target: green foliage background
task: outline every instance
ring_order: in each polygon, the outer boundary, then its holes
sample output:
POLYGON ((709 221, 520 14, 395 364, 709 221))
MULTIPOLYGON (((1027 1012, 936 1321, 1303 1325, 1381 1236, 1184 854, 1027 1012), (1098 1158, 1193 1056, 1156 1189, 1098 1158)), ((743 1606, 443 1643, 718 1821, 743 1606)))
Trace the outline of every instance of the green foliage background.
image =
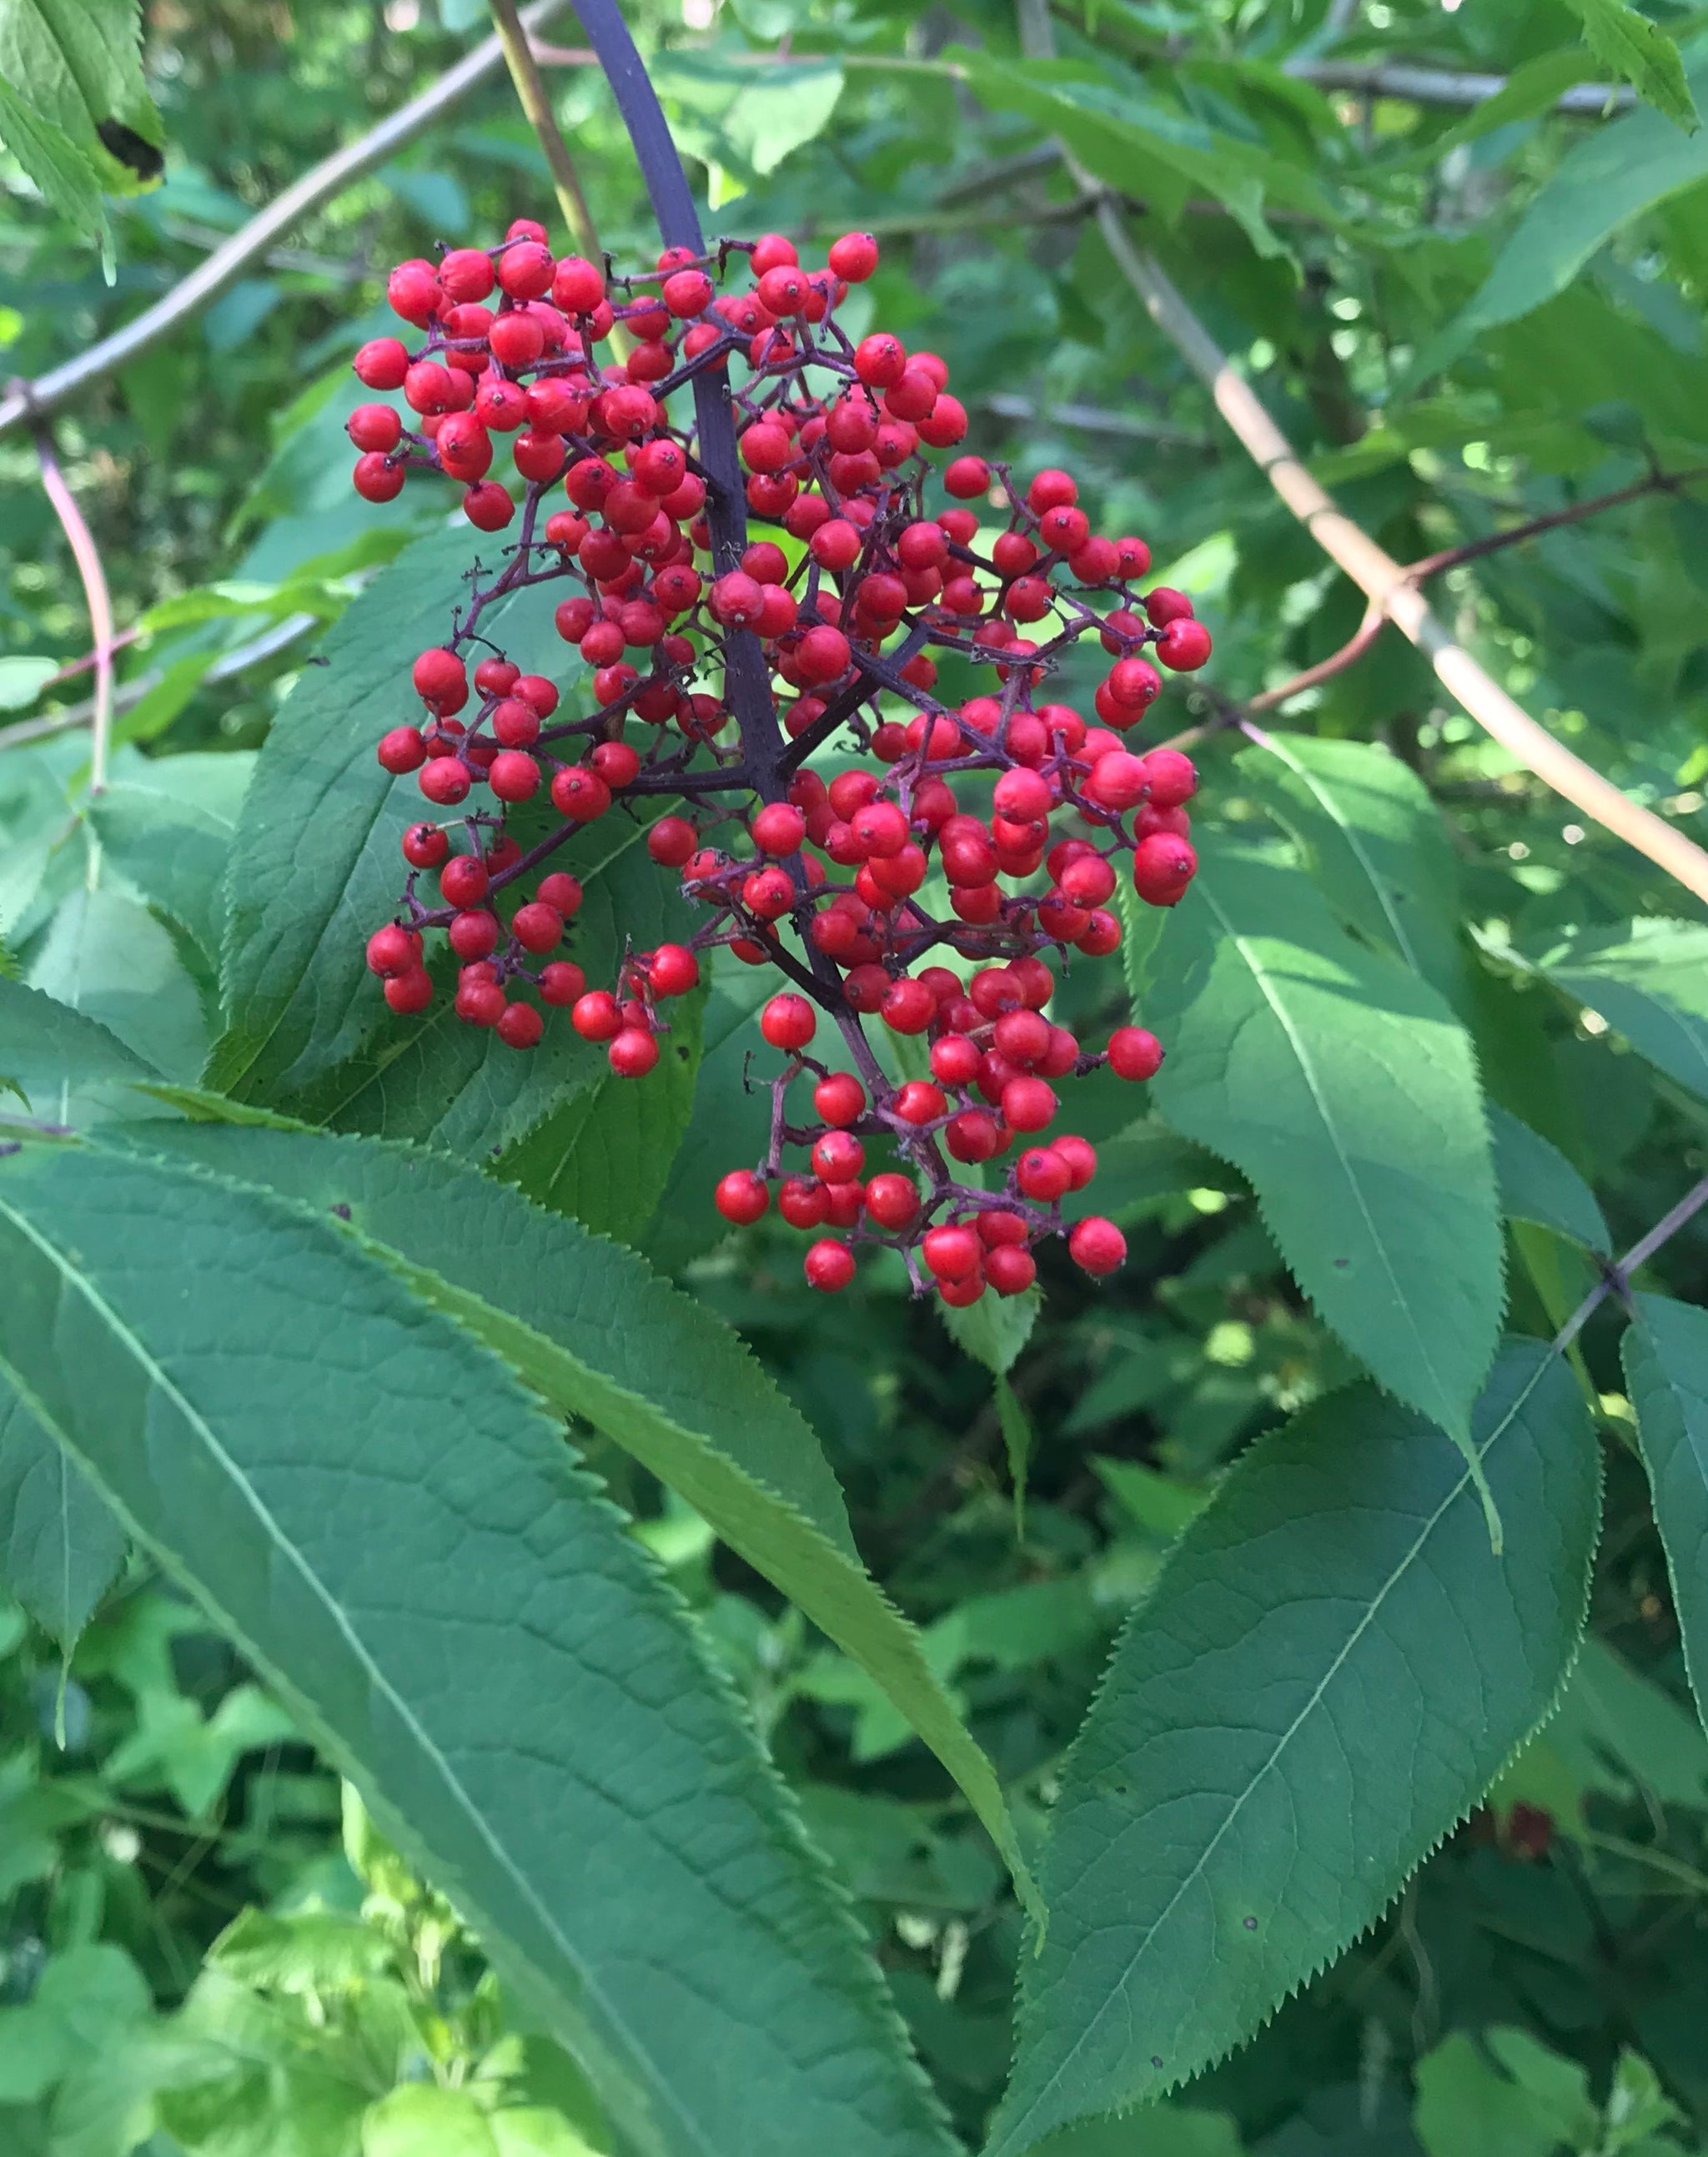
MULTIPOLYGON (((1082 1125, 1132 1259, 1106 1288, 1061 1265, 1005 1334, 982 1306, 948 1334, 898 1276, 871 1274, 833 1306, 800 1286, 791 1243, 723 1233, 713 1175, 757 1145, 740 1084, 755 984, 719 973, 677 1068, 624 1089, 573 1046, 524 1066, 373 1026, 358 937, 390 901, 370 744, 397 677, 448 608, 469 543, 412 487, 394 506, 347 488, 348 352, 385 321, 383 273, 399 256, 481 239, 549 201, 543 161, 500 76, 57 423, 69 476, 101 543, 125 658, 113 787, 86 796, 88 621, 25 432, 0 438, 0 1071, 36 1117, 93 1134, 6 1164, 0 1274, 0 2146, 32 2157, 578 2157, 578 2152, 1044 2147, 1057 2157, 1481 2157, 1708 2147, 1708 1753, 1689 1690, 1708 1656, 1708 1214, 1643 1275, 1634 1323, 1609 1299, 1567 1367, 1497 1333, 1546 1341, 1595 1281, 1708 1168, 1708 940, 1699 907, 1619 843, 1578 823, 1447 704, 1423 662, 1386 636, 1271 723, 1276 746, 1212 730, 1197 751, 1210 831, 1201 895, 1129 959, 1129 987, 1171 1053, 1150 1100, 1088 1082, 1082 1125), (496 1538, 557 1471, 554 1423, 621 1512, 575 1477, 562 1539, 493 1562, 517 1598, 597 1578, 626 1698, 671 1680, 686 1710, 671 1799, 749 1866, 732 1900, 798 1930, 815 1990, 605 1815, 579 1779, 627 1772, 583 1643, 507 1640, 428 1499, 471 1510, 496 1538), (190 1280, 272 1389, 230 1404, 214 1445, 152 1483, 131 1442, 161 1402, 93 1324, 72 1339, 54 1269, 151 1310, 152 1277, 190 1280), (619 2031, 633 1943, 551 1880, 553 1834, 604 1856, 610 1910, 642 1928, 700 2004, 761 2002, 721 2082, 712 2010, 666 2024, 682 2058, 652 2062, 656 2140, 610 2095, 656 2049, 619 2031), (233 1495, 304 1459, 336 1479, 350 1433, 383 1454, 360 1562, 316 1540, 324 1507, 280 1485, 276 1540, 247 1541, 233 1495), (489 1738, 481 1702, 518 1757, 544 1762, 562 1807, 430 1821, 423 1764, 489 1738), (438 1359, 397 1397, 339 1390, 313 1300, 438 1359), (278 1580, 288 1562, 360 1634, 343 1689, 278 1580), (1075 1945, 1153 1895, 1172 1928, 1088 1976, 1075 1945), (361 1607, 366 1576, 414 1643, 454 1616, 449 1686, 361 1607), (25 1380, 152 1555, 127 1538, 16 1390, 25 1380), (1453 1438, 1479 1452, 1506 1537, 1499 1562, 1453 1438), (796 2088, 762 2045, 857 2063, 796 2088), (348 765, 347 825, 300 803, 348 765), (1254 1606, 1268 1629, 1177 1675, 1254 1606), (1013 1875, 1052 1909, 1034 1956, 1013 1875), (1286 1732, 1273 1778, 1233 1739, 1286 1732)), ((1343 506, 1402 561, 1708 457, 1708 78, 1698 18, 1615 1, 1145 6, 1069 0, 1052 12, 1053 63, 1006 5, 729 0, 712 20, 630 9, 707 207, 709 230, 874 229, 874 318, 942 353, 980 446, 1083 475, 1096 523, 1150 540, 1161 579, 1191 589, 1217 635, 1214 686, 1232 698, 1287 679, 1356 629, 1363 605, 1274 499, 1145 317, 1056 150, 1144 207, 1140 231, 1343 506), (1467 107, 1337 85, 1325 67, 1494 74, 1505 87, 1467 107), (1553 100, 1587 77, 1628 76, 1649 102, 1570 115, 1553 100)), ((468 0, 154 0, 141 69, 167 145, 164 184, 89 148, 88 99, 53 106, 68 149, 0 106, 0 373, 32 377, 129 318, 308 167, 435 80, 486 28, 468 0)), ((1432 589, 1489 670, 1582 757, 1707 843, 1708 494, 1682 485, 1452 572, 1432 589)), ((554 69, 553 89, 608 247, 650 256, 650 224, 616 116, 595 70, 554 69)), ((657 878, 610 841, 584 862, 594 940, 669 903, 657 878)), ((1119 989, 1083 970, 1070 1017, 1112 1015, 1119 989)), ((57 11, 0 0, 0 53, 57 11)), ((174 1379, 224 1382, 173 1336, 174 1379)), ((1211 716, 1177 686, 1162 731, 1211 716)))

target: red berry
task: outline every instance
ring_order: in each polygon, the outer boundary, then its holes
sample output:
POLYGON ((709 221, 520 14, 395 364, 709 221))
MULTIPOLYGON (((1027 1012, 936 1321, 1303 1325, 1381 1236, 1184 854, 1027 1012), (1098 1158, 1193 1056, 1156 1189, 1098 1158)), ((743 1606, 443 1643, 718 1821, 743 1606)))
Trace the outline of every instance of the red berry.
POLYGON ((1170 621, 1162 631, 1155 646, 1156 655, 1165 666, 1175 671, 1194 671, 1202 667, 1211 656, 1212 640, 1208 631, 1195 619, 1181 618, 1170 621))
POLYGON ((1108 1051, 1109 1066, 1117 1076, 1129 1081, 1145 1081, 1154 1076, 1164 1059, 1164 1050, 1155 1035, 1145 1029, 1131 1026, 1118 1028, 1111 1034, 1108 1051))
POLYGON ((487 773, 488 783, 496 798, 511 803, 529 800, 538 790, 541 775, 536 759, 520 749, 504 749, 494 758, 487 773))
POLYGON ((1167 833, 1155 833, 1140 842, 1134 853, 1132 877, 1135 892, 1147 904, 1172 907, 1183 896, 1197 867, 1196 853, 1186 840, 1167 833))
POLYGON ((750 827, 755 844, 766 854, 784 857, 798 851, 805 837, 805 820, 799 809, 786 802, 769 803, 754 816, 750 827))
POLYGON ((432 1000, 434 991, 431 979, 424 968, 418 966, 407 972, 388 978, 383 984, 383 995, 388 1004, 394 1012, 405 1015, 416 1013, 426 1008, 432 1000))
POLYGON ((823 1238, 809 1248, 804 1261, 804 1272, 810 1286, 825 1292, 836 1292, 846 1288, 854 1277, 856 1264, 852 1252, 845 1244, 831 1238, 823 1238))
POLYGON ((832 1130, 821 1137, 812 1148, 811 1160, 814 1171, 827 1184, 846 1183, 858 1176, 864 1164, 865 1149, 859 1139, 846 1130, 832 1130))
POLYGON ((656 820, 648 829, 646 842, 651 857, 661 866, 679 869, 687 862, 698 841, 693 826, 686 819, 676 816, 665 816, 656 820))
POLYGON ((449 856, 449 836, 436 825, 419 823, 408 827, 402 837, 401 845, 406 861, 416 868, 435 868, 444 863, 449 856))
POLYGON ((760 1030, 764 1038, 774 1047, 785 1051, 795 1051, 806 1046, 813 1038, 816 1027, 816 1016, 810 1001, 797 993, 787 992, 773 996, 764 1008, 760 1018, 760 1030))
POLYGON ((606 1053, 610 1068, 619 1077, 639 1078, 651 1072, 658 1063, 660 1052, 657 1039, 651 1032, 641 1027, 625 1026, 611 1040, 606 1053))
POLYGON ((577 878, 563 872, 553 872, 542 879, 536 895, 539 900, 552 908, 566 920, 574 917, 579 909, 583 899, 582 886, 577 878))
POLYGON ((426 744, 419 728, 404 726, 391 729, 381 739, 376 751, 378 760, 384 770, 395 775, 403 775, 417 770, 426 761, 426 744))
POLYGON ((366 948, 366 961, 370 970, 383 978, 404 975, 419 965, 422 944, 419 935, 395 923, 383 925, 369 938, 366 948))
POLYGON ((397 390, 403 386, 409 363, 406 347, 396 337, 380 337, 364 343, 353 356, 352 367, 359 380, 367 387, 382 390, 397 390))
POLYGON ((963 1225, 940 1225, 928 1231, 921 1243, 921 1254, 928 1268, 942 1279, 961 1280, 974 1274, 980 1266, 982 1254, 981 1242, 974 1228, 963 1225))
POLYGON ((1086 1140, 1075 1135, 1062 1135, 1053 1140, 1053 1149, 1068 1167, 1072 1190, 1083 1188, 1095 1176, 1098 1157, 1094 1150, 1086 1140))
POLYGON ((917 1214, 920 1203, 918 1191, 912 1179, 900 1173, 887 1172, 872 1176, 865 1187, 864 1205, 867 1214, 880 1226, 894 1231, 906 1228, 917 1214))
POLYGON ((682 944, 671 943, 658 946, 646 963, 647 974, 656 995, 667 997, 685 995, 697 986, 700 977, 699 964, 693 951, 682 944))
POLYGON ((824 1122, 839 1128, 851 1125, 863 1112, 867 1104, 864 1087, 851 1073, 831 1073, 816 1084, 813 1097, 815 1113, 824 1122))
POLYGON ((1027 1075, 1010 1079, 1001 1091, 1001 1109, 1004 1120, 1011 1130, 1033 1132, 1047 1126, 1057 1113, 1058 1104, 1055 1092, 1042 1078, 1027 1075))
POLYGON ((518 1050, 531 1048, 538 1043, 543 1031, 543 1017, 536 1007, 520 1002, 509 1002, 496 1022, 496 1031, 499 1038, 510 1047, 518 1050))
POLYGON ((579 998, 571 1011, 571 1022, 576 1032, 584 1039, 598 1042, 610 1042, 623 1027, 622 1012, 615 997, 610 991, 600 990, 588 992, 579 998))
POLYGON ((778 1193, 778 1210, 789 1226, 803 1230, 821 1226, 828 1217, 830 1204, 828 1188, 815 1178, 795 1175, 785 1179, 778 1193))
POLYGON ((893 1030, 908 1036, 924 1032, 934 1017, 937 1007, 937 997, 929 983, 916 978, 903 977, 893 982, 884 997, 879 1011, 886 1024, 893 1030))
POLYGON ((394 500, 403 490, 407 475, 403 465, 393 465, 383 454, 368 451, 359 457, 352 471, 352 483, 358 494, 364 499, 378 503, 394 500))
POLYGON ((574 822, 586 822, 596 819, 610 807, 610 790, 597 773, 584 766, 569 766, 559 770, 554 776, 550 788, 551 800, 560 813, 574 822))
POLYGON ((418 783, 423 795, 440 806, 453 806, 466 798, 471 788, 470 772, 460 759, 453 756, 440 756, 430 759, 420 770, 418 783))
POLYGON ((948 1114, 948 1102, 943 1092, 937 1085, 927 1081, 908 1081, 898 1090, 893 1101, 894 1112, 909 1124, 921 1125, 936 1121, 948 1114))
POLYGON ((827 252, 827 265, 836 276, 851 284, 866 281, 876 271, 879 259, 879 245, 874 236, 868 233, 850 233, 833 242, 827 252))
POLYGON ((1181 807, 1196 794, 1199 775, 1191 759, 1179 751, 1159 747, 1149 752, 1142 760, 1150 803, 1154 809, 1164 811, 1181 807))
POLYGON ((986 1251, 984 1261, 984 1274, 990 1286, 1000 1295, 1011 1296, 1023 1292, 1035 1283, 1037 1265, 1029 1251, 1014 1245, 1005 1245, 986 1251))
POLYGON ((498 944, 500 931, 497 918, 490 910, 481 909, 461 911, 454 917, 446 933, 455 955, 466 962, 488 958, 498 944))
POLYGON ((481 965, 466 967, 457 986, 454 1004, 455 1015, 466 1023, 487 1027, 495 1026, 507 1007, 504 991, 492 976, 491 969, 481 965))
POLYGON ((1031 1149, 1021 1155, 1015 1171, 1016 1183, 1023 1195, 1042 1203, 1052 1204, 1073 1187, 1070 1166, 1056 1146, 1031 1149))
POLYGON ((510 923, 512 933, 527 952, 539 955, 551 950, 561 940, 563 927, 563 919, 553 907, 536 900, 517 909, 510 923))
POLYGON ((1114 1223, 1101 1217, 1091 1216, 1077 1223, 1068 1237, 1068 1254, 1077 1265, 1096 1278, 1114 1272, 1124 1261, 1127 1251, 1125 1238, 1114 1223))
POLYGON ((543 1001, 555 1006, 572 1006, 585 992, 586 975, 579 965, 568 960, 556 960, 549 963, 540 971, 539 991, 543 1001))
POLYGON ((477 855, 460 855, 446 862, 440 873, 439 881, 441 895, 446 903, 460 909, 474 906, 486 896, 491 881, 486 862, 477 855))
POLYGON ((978 1075, 982 1056, 975 1042, 963 1034, 945 1035, 933 1045, 929 1057, 934 1076, 944 1085, 962 1088, 972 1084, 978 1075))
POLYGON ((717 1184, 713 1201, 718 1212, 732 1223, 747 1226, 758 1220, 767 1210, 770 1201, 768 1187, 759 1176, 748 1170, 730 1171, 717 1184))

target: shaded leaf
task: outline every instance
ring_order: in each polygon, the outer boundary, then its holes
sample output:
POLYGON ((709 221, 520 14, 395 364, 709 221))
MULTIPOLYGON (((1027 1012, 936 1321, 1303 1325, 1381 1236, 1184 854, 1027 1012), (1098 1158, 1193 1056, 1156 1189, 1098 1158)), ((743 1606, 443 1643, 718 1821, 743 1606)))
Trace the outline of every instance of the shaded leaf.
POLYGON ((1700 1713, 1708 1723, 1708 1311, 1655 1293, 1637 1293, 1632 1300, 1633 1321, 1621 1340, 1627 1389, 1636 1413, 1641 1447, 1649 1478, 1655 1523, 1664 1547, 1687 1668, 1700 1713))
POLYGON ((9 1387, 0 1380, 0 1582, 60 1645, 68 1651, 123 1564, 126 1545, 124 1530, 88 1480, 9 1387))
POLYGON ((1592 1008, 1645 1059, 1699 1097, 1708 1099, 1708 924, 1641 917, 1618 929, 1582 930, 1511 955, 1581 1004, 1592 1008))
POLYGON ((1159 2095, 1252 2035, 1290 1992, 1368 1927, 1554 1702, 1581 1634, 1599 1508, 1599 1461, 1582 1398, 1566 1367, 1538 1344, 1514 1342, 1503 1355, 1477 1408, 1476 1442, 1510 1533, 1504 1559, 1490 1553, 1469 1472, 1422 1418, 1363 1387, 1324 1399, 1244 1454, 1172 1551, 1154 1593, 1129 1624, 1067 1766, 1042 1874, 1051 1923, 1038 1957, 1026 1959, 1016 2076, 991 2138, 991 2157, 1017 2157, 1059 2127, 1159 2095))
MULTIPOLYGON (((394 780, 377 764, 373 745, 388 728, 419 714, 409 677, 416 653, 445 639, 454 609, 466 601, 471 536, 466 528, 436 531, 412 544, 351 604, 323 640, 324 664, 306 667, 270 729, 239 821, 237 850, 244 873, 231 879, 221 984, 227 1027, 209 1066, 212 1084, 246 1098, 300 1095, 352 1058, 386 1020, 363 955, 368 934, 394 914, 404 878, 399 837, 420 816, 422 799, 413 777, 394 780)), ((491 606, 481 625, 519 665, 539 664, 561 679, 565 648, 552 630, 553 588, 548 584, 491 606)))
POLYGON ((607 2099, 640 2148, 684 2157, 730 2145, 783 2157, 814 2135, 840 2152, 943 2156, 949 2149, 854 1924, 676 1600, 622 1521, 502 1365, 337 1228, 268 1195, 158 1160, 35 1146, 0 1164, 0 1244, 10 1291, 0 1314, 0 1367, 333 1756, 348 1765, 389 1834, 453 1892, 494 1956, 576 2055, 596 2066, 607 2099))
POLYGON ((89 801, 86 811, 108 860, 149 903, 183 929, 215 966, 219 960, 224 916, 223 880, 255 757, 247 754, 193 754, 156 758, 140 767, 133 763, 104 793, 89 801))
POLYGON ((1582 23, 1585 42, 1597 58, 1617 79, 1629 82, 1644 101, 1690 135, 1700 129, 1700 121, 1676 43, 1660 26, 1621 0, 1564 0, 1582 23))
POLYGON ((1556 1146, 1492 1100, 1487 1105, 1501 1209, 1506 1218, 1536 1223, 1603 1254, 1611 1251, 1609 1233, 1599 1204, 1583 1178, 1556 1146))
POLYGON ((78 888, 59 906, 27 971, 28 984, 107 1029, 140 1059, 168 1078, 191 1082, 199 1075, 207 1052, 207 1026, 198 991, 167 929, 140 903, 100 886, 78 888))

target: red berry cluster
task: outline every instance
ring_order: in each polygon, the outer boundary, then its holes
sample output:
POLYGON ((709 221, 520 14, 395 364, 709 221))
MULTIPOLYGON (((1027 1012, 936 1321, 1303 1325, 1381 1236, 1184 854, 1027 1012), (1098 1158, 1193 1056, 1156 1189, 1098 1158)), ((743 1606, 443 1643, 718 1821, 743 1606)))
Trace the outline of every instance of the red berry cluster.
MULTIPOLYGON (((1149 1078, 1163 1054, 1153 1034, 1123 1026, 1095 1053, 1045 1015, 1056 983, 1046 955, 1114 953, 1122 933, 1111 904, 1123 860, 1141 901, 1174 905, 1196 871, 1186 809, 1197 775, 1179 752, 1125 745, 1169 669, 1197 669, 1212 644, 1182 593, 1137 589, 1151 559, 1144 541, 1093 535, 1068 472, 1042 470, 1021 490, 1004 466, 959 453, 939 472, 925 453, 960 444, 968 425, 941 359, 881 330, 853 342, 836 309, 879 260, 870 234, 846 234, 810 272, 783 237, 662 254, 656 270, 625 280, 549 250, 543 227, 521 220, 499 247, 400 265, 388 281, 392 305, 424 340, 375 339, 355 357, 364 384, 403 391, 414 425, 389 404, 363 404, 350 420, 358 492, 385 501, 415 471, 452 477, 481 531, 517 526, 503 571, 472 591, 448 641, 414 663, 424 718, 385 734, 378 760, 454 818, 412 825, 402 842, 411 870, 399 916, 370 939, 368 959, 394 1011, 420 1012, 434 997, 424 944, 442 933, 459 961, 457 1015, 527 1049, 555 1004, 624 1077, 654 1068, 666 1001, 694 987, 708 945, 779 970, 792 985, 764 1006, 760 1032, 781 1053, 765 1160, 723 1177, 715 1202, 736 1223, 777 1211, 815 1240, 805 1270, 820 1289, 845 1286, 862 1240, 903 1250, 913 1279, 958 1305, 1030 1285, 1038 1239, 1062 1231, 1062 1202, 1095 1172, 1091 1145, 1049 1131, 1062 1082, 1106 1063, 1123 1078, 1149 1078), (649 852, 707 913, 691 941, 626 956, 609 989, 556 951, 582 898, 575 878, 543 866, 569 834, 615 809, 633 816, 662 795, 680 805, 649 823, 649 852), (555 625, 588 666, 586 710, 565 716, 553 682, 520 672, 479 630, 493 599, 548 579, 565 583, 555 625), (1060 661, 1088 636, 1111 661, 1094 693, 1095 723, 1047 692, 1060 661), (941 655, 988 670, 989 690, 948 705, 934 693, 941 655), (508 811, 543 796, 556 819, 526 851, 506 826, 508 811), (999 1188, 954 1169, 1011 1157, 999 1188), (491 477, 496 437, 509 437, 515 483, 491 477), (840 1041, 833 1064, 811 1053, 823 1020, 840 1041), (828 779, 807 759, 835 743, 844 766, 828 779), (811 1116, 790 1120, 795 1082, 810 1085, 811 1116), (882 1063, 866 1027, 899 1037, 882 1063), (778 536, 748 540, 749 515, 778 536)), ((1071 1257, 1095 1275, 1123 1262, 1120 1231, 1093 1217, 1068 1234, 1071 1257)))

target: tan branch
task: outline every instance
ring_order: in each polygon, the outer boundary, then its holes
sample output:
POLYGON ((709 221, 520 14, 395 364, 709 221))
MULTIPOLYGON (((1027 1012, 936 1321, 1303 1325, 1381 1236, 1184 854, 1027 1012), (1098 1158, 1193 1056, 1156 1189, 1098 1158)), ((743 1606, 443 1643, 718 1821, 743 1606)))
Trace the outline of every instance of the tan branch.
POLYGON ((1114 204, 1106 199, 1098 214, 1110 251, 1154 321, 1208 388, 1217 409, 1283 501, 1326 554, 1362 589, 1374 607, 1428 656, 1438 680, 1463 709, 1515 759, 1586 816, 1620 837, 1708 904, 1708 854, 1664 819, 1640 806, 1558 742, 1497 684, 1433 611, 1417 588, 1413 571, 1397 562, 1338 507, 1300 460, 1248 384, 1240 377, 1155 260, 1135 247, 1114 204))

